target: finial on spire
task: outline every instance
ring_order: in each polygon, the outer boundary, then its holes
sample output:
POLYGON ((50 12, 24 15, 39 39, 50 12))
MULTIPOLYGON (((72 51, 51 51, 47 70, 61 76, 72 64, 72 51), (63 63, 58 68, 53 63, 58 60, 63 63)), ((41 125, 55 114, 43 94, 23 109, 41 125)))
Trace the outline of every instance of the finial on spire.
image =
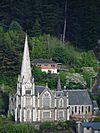
POLYGON ((58 80, 57 87, 57 91, 61 91, 61 87, 60 76, 58 76, 58 80))
POLYGON ((48 83, 46 83, 46 88, 48 88, 48 83))

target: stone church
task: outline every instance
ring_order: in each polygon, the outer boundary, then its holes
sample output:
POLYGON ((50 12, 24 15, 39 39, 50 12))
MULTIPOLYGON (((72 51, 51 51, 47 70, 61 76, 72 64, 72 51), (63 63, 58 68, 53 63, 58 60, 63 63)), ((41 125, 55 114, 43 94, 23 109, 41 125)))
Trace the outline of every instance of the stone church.
POLYGON ((60 78, 58 80, 58 84, 55 90, 50 90, 47 85, 45 86, 36 86, 34 80, 34 76, 32 76, 31 69, 29 52, 28 45, 28 41, 27 36, 26 34, 25 42, 24 51, 23 55, 21 71, 20 76, 18 76, 17 89, 16 94, 13 94, 15 95, 9 97, 9 113, 13 115, 14 115, 16 123, 17 122, 36 122, 36 121, 40 122, 47 121, 51 121, 68 120, 75 116, 75 117, 82 116, 82 117, 87 116, 91 116, 92 114, 93 109, 92 102, 88 93, 87 90, 77 90, 61 89, 60 78))

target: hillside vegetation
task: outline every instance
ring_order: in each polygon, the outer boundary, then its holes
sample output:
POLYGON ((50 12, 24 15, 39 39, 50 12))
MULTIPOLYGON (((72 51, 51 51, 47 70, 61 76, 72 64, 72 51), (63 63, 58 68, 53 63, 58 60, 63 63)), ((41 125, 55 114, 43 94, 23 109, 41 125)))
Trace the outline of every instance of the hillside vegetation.
MULTIPOLYGON (((48 58, 48 59, 52 58, 55 62, 59 63, 63 63, 69 69, 76 72, 81 72, 83 67, 93 67, 95 70, 97 67, 97 61, 93 52, 94 51, 87 51, 89 52, 81 51, 73 47, 69 42, 62 44, 63 43, 56 38, 55 38, 49 35, 42 35, 44 36, 34 37, 30 37, 29 40, 29 44, 31 57, 31 61, 35 58, 48 58)), ((20 25, 16 25, 14 24, 10 26, 8 31, 5 31, 1 26, 0 31, 0 64, 1 62, 0 69, 0 83, 8 86, 8 88, 11 87, 14 89, 14 85, 15 85, 17 78, 18 73, 19 75, 21 65, 23 50, 24 44, 25 34, 22 30, 18 31, 16 30, 19 29, 20 29, 20 25)))
POLYGON ((24 31, 27 31, 30 36, 35 36, 43 34, 49 34, 54 36, 60 39, 62 39, 63 32, 64 28, 64 21, 66 17, 66 26, 65 37, 65 41, 71 41, 75 47, 76 47, 89 50, 95 48, 97 45, 97 43, 100 38, 100 1, 98 0, 60 0, 20 0, 22 1, 16 0, 1 0, 0 3, 0 25, 4 27, 5 30, 9 30, 9 25, 13 22, 11 21, 16 21, 23 27, 24 31), (65 13, 65 5, 67 9, 65 13))

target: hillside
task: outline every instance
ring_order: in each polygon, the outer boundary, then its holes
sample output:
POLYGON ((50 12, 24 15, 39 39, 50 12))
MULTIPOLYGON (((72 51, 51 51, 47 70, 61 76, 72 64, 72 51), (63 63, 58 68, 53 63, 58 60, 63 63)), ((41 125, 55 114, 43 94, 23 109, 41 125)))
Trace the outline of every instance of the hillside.
POLYGON ((0 5, 0 24, 5 30, 9 30, 9 25, 13 25, 11 24, 16 21, 20 24, 24 31, 27 31, 30 36, 37 36, 41 34, 49 34, 58 38, 61 39, 64 32, 65 19, 66 19, 65 40, 65 41, 69 41, 76 47, 88 50, 90 49, 94 49, 97 45, 98 41, 100 38, 100 1, 98 0, 71 0, 61 0, 63 1, 55 0, 20 0, 22 1, 16 0, 9 0, 11 1, 5 0, 1 0, 0 5), (66 6, 66 11, 65 9, 66 6))
MULTIPOLYGON (((64 64, 65 66, 66 64, 67 69, 71 70, 75 72, 81 72, 82 67, 92 67, 96 70, 98 64, 94 54, 93 51, 87 51, 87 52, 79 50, 72 46, 72 44, 68 42, 67 43, 63 43, 56 38, 49 35, 42 35, 44 36, 34 37, 30 37, 29 40, 30 53, 31 57, 31 61, 35 58, 45 58, 49 59, 52 58, 55 62, 64 64)), ((10 87, 11 89, 12 87, 13 91, 16 85, 17 75, 19 74, 21 65, 22 57, 24 42, 25 34, 22 30, 18 31, 14 29, 13 30, 9 29, 8 31, 5 31, 1 26, 0 31, 0 63, 1 61, 0 70, 0 83, 8 86, 9 89, 7 91, 9 92, 10 87)), ((17 25, 17 30, 20 26, 17 25)), ((13 24, 12 27, 14 26, 13 24)))

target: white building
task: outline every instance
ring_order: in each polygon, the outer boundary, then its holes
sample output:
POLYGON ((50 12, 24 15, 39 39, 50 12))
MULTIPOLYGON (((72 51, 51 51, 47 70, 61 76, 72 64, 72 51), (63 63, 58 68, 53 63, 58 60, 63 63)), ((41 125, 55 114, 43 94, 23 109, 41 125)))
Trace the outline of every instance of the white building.
POLYGON ((31 69, 30 65, 30 61, 28 45, 27 34, 26 36, 24 50, 23 58, 22 62, 21 73, 18 77, 17 89, 16 94, 13 95, 15 96, 10 96, 9 99, 9 113, 10 113, 15 116, 15 121, 18 122, 26 122, 45 121, 53 121, 64 120, 68 120, 72 118, 92 116, 92 103, 88 93, 87 90, 63 90, 61 89, 60 78, 58 79, 58 83, 57 88, 54 89, 56 90, 51 90, 47 87, 49 86, 35 86, 34 77, 32 77, 31 69))

